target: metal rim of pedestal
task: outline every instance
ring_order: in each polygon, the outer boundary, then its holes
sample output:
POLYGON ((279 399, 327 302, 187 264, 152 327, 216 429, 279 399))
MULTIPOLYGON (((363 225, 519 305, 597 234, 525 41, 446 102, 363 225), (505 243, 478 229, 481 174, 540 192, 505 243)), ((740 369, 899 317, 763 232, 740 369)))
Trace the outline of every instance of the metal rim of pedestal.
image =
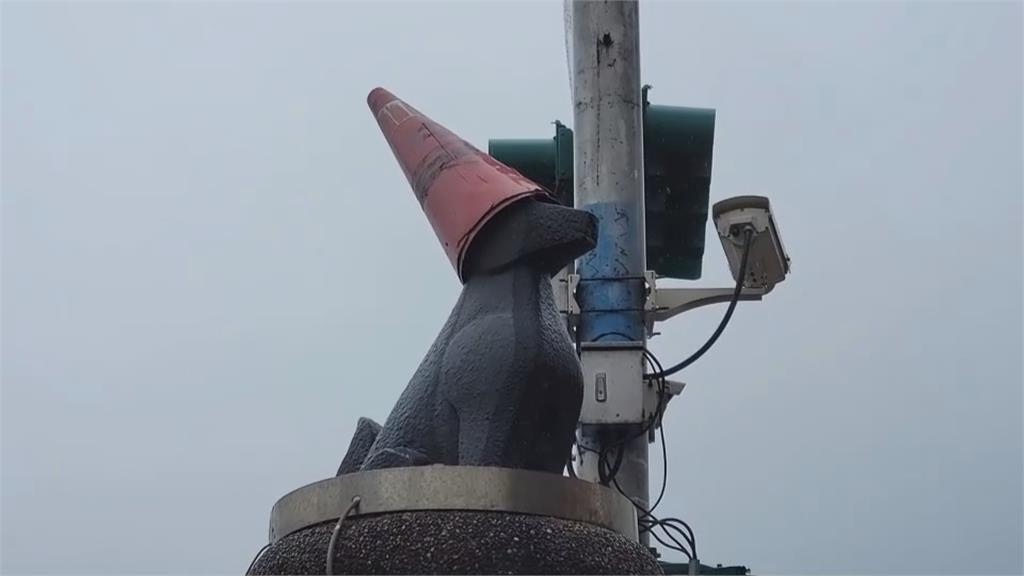
POLYGON ((271 545, 288 535, 305 528, 338 519, 356 495, 360 497, 358 517, 388 513, 416 511, 487 511, 546 516, 592 524, 617 532, 634 542, 638 541, 637 517, 633 504, 619 493, 598 484, 548 473, 505 468, 432 465, 358 472, 316 482, 290 492, 276 502, 271 512, 269 539, 271 545))

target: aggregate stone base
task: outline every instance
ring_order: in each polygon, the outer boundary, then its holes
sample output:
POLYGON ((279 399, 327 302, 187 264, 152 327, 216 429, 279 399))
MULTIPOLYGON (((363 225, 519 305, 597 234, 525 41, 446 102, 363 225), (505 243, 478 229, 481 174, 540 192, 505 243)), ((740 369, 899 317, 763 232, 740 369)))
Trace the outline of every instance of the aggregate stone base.
MULTIPOLYGON (((460 511, 419 511, 352 518, 344 522, 336 548, 333 569, 336 574, 663 574, 656 560, 645 548, 610 530, 584 523, 547 517, 498 512, 460 511)), ((249 574, 325 574, 327 549, 334 522, 311 527, 287 536, 268 548, 255 564, 249 574)))

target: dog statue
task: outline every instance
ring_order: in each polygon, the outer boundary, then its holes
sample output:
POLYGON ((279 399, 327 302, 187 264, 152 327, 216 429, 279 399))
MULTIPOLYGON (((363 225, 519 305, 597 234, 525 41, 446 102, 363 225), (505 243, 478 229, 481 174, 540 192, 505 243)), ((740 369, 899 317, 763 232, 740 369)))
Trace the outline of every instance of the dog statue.
POLYGON ((556 308, 550 276, 595 246, 598 220, 590 213, 557 205, 537 185, 479 151, 383 89, 371 91, 369 104, 464 285, 455 307, 383 426, 362 417, 337 473, 432 464, 509 467, 561 473, 568 460, 581 405, 583 385, 580 365, 564 321, 556 308))

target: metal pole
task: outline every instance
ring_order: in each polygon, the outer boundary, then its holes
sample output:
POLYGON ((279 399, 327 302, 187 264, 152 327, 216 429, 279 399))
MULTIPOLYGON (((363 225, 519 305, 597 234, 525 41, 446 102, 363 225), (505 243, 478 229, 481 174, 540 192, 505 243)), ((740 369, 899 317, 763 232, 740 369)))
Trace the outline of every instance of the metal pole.
MULTIPOLYGON (((644 216, 643 121, 640 74, 638 2, 634 1, 602 0, 572 0, 567 17, 571 30, 571 82, 574 106, 575 205, 599 217, 599 246, 578 261, 577 300, 580 306, 580 338, 584 348, 583 362, 585 378, 596 378, 599 384, 587 380, 584 390, 608 406, 620 401, 635 407, 637 394, 643 398, 642 357, 645 338, 643 310, 646 266, 644 216), (615 373, 620 366, 631 366, 629 374, 615 373), (591 350, 601 349, 588 356, 588 343, 591 350)), ((604 416, 589 415, 586 399, 578 438, 580 447, 578 475, 585 480, 600 481, 598 454, 606 456, 606 470, 620 460, 614 479, 623 492, 643 507, 648 506, 648 435, 640 434, 648 414, 639 411, 599 408, 604 416)))

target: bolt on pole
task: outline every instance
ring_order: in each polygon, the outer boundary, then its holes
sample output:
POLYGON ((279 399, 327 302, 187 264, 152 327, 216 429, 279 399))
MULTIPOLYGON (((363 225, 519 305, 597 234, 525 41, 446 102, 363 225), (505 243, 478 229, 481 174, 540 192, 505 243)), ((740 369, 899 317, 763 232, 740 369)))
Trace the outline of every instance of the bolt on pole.
POLYGON ((599 245, 577 262, 577 298, 580 308, 579 338, 583 347, 585 394, 596 394, 597 399, 585 398, 578 435, 579 455, 577 475, 586 480, 608 482, 613 471, 615 484, 635 502, 646 509, 649 499, 647 434, 642 433, 649 413, 643 376, 645 272, 643 117, 640 71, 638 2, 616 0, 567 0, 567 25, 571 85, 574 105, 575 206, 595 214, 599 220, 599 245))

